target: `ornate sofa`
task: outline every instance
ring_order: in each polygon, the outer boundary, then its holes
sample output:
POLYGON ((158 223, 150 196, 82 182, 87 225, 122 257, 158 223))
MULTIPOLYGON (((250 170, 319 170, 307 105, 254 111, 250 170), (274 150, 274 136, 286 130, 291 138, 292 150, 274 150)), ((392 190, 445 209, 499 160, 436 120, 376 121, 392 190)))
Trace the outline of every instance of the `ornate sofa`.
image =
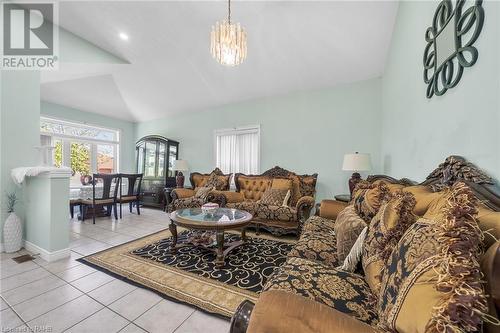
POLYGON ((221 186, 217 189, 224 191, 230 189, 231 174, 225 175, 218 167, 211 172, 212 173, 204 174, 196 172, 190 174, 190 182, 192 187, 191 189, 185 188, 176 188, 171 193, 171 202, 167 207, 167 212, 171 212, 178 209, 187 208, 197 208, 213 198, 209 195, 206 199, 197 198, 195 195, 198 189, 206 185, 212 175, 218 176, 217 177, 221 186))
MULTIPOLYGON (((388 298, 383 291, 377 295, 370 286, 360 265, 354 273, 343 271, 337 258, 336 237, 334 230, 335 220, 348 204, 333 200, 323 200, 320 205, 316 216, 309 218, 305 224, 300 238, 288 256, 286 263, 277 270, 267 283, 256 304, 249 301, 242 302, 231 321, 230 333, 285 332, 317 333, 338 332, 380 332, 378 300, 388 298)), ((393 190, 402 189, 413 194, 416 202, 412 212, 419 217, 432 210, 439 195, 438 191, 445 185, 450 186, 456 183, 465 183, 471 190, 471 195, 479 199, 475 204, 477 214, 476 221, 484 236, 477 248, 482 247, 486 252, 479 257, 481 265, 476 283, 480 284, 481 274, 486 282, 484 287, 487 298, 486 308, 490 317, 483 316, 484 322, 478 324, 484 332, 500 332, 500 327, 491 324, 498 321, 500 309, 500 190, 487 175, 460 157, 451 156, 427 177, 426 181, 418 185, 407 179, 397 180, 387 176, 371 176, 367 179, 372 183, 383 182, 393 190)), ((406 313, 405 320, 415 329, 408 330, 398 329, 393 332, 423 332, 421 324, 414 325, 422 315, 421 308, 425 308, 426 303, 418 298, 425 294, 425 289, 420 289, 414 310, 406 313)), ((450 322, 463 320, 472 312, 467 308, 463 309, 459 306, 450 306, 452 317, 440 317, 442 332, 451 332, 453 328, 445 326, 450 322)), ((406 264, 399 261, 393 262, 391 267, 387 266, 381 269, 400 271, 406 264)), ((452 288, 449 284, 441 290, 444 294, 452 288)), ((451 228, 451 237, 459 237, 451 228)), ((426 328, 425 332, 435 332, 426 328)), ((454 213, 461 214, 460 209, 454 213)), ((447 264, 448 269, 453 266, 447 264)))
POLYGON ((298 175, 295 173, 276 166, 260 175, 247 175, 240 173, 235 174, 235 178, 236 192, 222 191, 217 191, 212 194, 211 201, 217 202, 222 206, 244 210, 250 212, 253 216, 252 224, 256 229, 258 234, 260 228, 264 229, 276 235, 293 234, 299 235, 303 223, 308 218, 315 201, 314 197, 316 190, 317 174, 309 175, 298 175), (260 200, 265 191, 272 186, 274 179, 287 179, 291 180, 291 186, 290 190, 291 196, 288 206, 279 206, 269 205, 260 203, 260 200))

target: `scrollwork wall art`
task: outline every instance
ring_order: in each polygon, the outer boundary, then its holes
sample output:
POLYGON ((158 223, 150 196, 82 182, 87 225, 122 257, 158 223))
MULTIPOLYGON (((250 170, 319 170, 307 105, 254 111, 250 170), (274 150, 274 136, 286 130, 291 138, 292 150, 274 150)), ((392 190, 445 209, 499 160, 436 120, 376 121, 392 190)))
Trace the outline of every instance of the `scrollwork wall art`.
POLYGON ((441 96, 449 89, 455 87, 461 79, 464 68, 473 66, 478 58, 478 49, 472 45, 476 42, 482 29, 484 20, 484 11, 482 7, 482 0, 469 1, 461 0, 444 0, 439 3, 432 21, 432 26, 428 27, 425 33, 426 46, 424 51, 423 60, 424 69, 423 73, 424 81, 427 85, 426 97, 430 98, 434 95, 441 96))

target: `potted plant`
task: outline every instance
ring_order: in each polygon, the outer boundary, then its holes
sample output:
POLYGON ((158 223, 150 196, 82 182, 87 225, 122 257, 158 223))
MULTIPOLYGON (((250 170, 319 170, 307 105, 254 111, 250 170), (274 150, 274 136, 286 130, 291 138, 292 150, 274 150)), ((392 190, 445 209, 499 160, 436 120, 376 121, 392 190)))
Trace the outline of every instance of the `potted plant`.
POLYGON ((4 248, 5 252, 10 253, 15 252, 20 250, 22 246, 22 225, 21 220, 14 211, 14 208, 18 200, 16 193, 12 192, 7 194, 7 211, 9 214, 4 224, 3 230, 4 242, 4 248))

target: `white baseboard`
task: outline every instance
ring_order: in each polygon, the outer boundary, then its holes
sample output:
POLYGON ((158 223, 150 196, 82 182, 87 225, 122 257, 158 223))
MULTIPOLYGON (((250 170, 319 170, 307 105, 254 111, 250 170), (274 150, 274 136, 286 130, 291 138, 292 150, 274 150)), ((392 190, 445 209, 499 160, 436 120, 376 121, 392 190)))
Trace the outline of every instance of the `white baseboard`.
POLYGON ((24 247, 26 250, 35 254, 39 254, 42 259, 48 262, 51 262, 70 257, 70 249, 68 248, 51 252, 48 251, 36 245, 25 240, 24 243, 24 247))

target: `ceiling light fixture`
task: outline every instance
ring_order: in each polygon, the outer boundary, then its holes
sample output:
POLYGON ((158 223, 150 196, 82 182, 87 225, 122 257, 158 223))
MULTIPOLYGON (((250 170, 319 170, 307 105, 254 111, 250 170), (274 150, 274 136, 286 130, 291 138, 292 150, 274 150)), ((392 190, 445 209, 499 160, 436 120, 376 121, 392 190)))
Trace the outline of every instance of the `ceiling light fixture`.
POLYGON ((247 53, 247 35, 245 29, 238 23, 231 23, 231 0, 228 0, 228 19, 220 22, 216 22, 215 26, 212 26, 211 37, 211 54, 221 64, 229 66, 236 66, 242 63, 246 59, 247 53))
POLYGON ((125 41, 129 39, 129 36, 126 34, 122 32, 120 33, 119 34, 120 39, 125 40, 125 41))

